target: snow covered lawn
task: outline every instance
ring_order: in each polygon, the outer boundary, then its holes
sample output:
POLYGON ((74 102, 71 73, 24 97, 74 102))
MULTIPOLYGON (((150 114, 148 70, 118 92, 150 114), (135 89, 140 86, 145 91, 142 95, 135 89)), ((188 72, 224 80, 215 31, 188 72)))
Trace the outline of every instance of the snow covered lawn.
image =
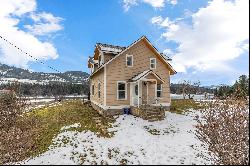
POLYGON ((210 164, 203 159, 196 156, 200 151, 204 151, 199 141, 195 136, 194 131, 195 130, 194 126, 196 122, 193 119, 194 113, 183 115, 167 112, 165 120, 157 122, 149 122, 133 116, 131 115, 123 115, 119 116, 110 131, 116 132, 112 138, 105 138, 99 137, 94 133, 89 131, 81 132, 74 131, 71 129, 80 126, 77 124, 72 124, 73 126, 66 126, 61 129, 62 132, 53 140, 54 144, 50 146, 50 150, 37 157, 24 161, 18 164, 210 164))

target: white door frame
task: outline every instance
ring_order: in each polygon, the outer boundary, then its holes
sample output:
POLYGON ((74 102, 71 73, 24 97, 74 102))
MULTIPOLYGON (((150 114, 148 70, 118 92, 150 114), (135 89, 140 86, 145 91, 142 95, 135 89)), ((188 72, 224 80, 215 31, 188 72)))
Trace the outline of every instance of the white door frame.
POLYGON ((140 103, 140 88, 141 90, 140 85, 140 81, 136 81, 138 82, 131 82, 130 85, 130 104, 131 106, 135 106, 139 107, 140 103), (137 103, 136 106, 134 100, 135 94, 135 88, 136 84, 138 87, 137 103))

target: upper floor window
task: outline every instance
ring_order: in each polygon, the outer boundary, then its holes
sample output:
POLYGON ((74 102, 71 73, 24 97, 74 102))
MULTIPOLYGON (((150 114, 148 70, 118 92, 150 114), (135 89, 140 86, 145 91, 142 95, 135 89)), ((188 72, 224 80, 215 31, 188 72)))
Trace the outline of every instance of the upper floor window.
POLYGON ((126 98, 126 82, 124 81, 118 81, 117 84, 117 99, 120 100, 125 100, 126 98))
POLYGON ((126 64, 128 67, 132 67, 133 65, 133 55, 126 55, 126 64))
POLYGON ((162 84, 157 84, 157 98, 158 98, 162 97, 162 84))
POLYGON ((156 58, 150 58, 150 69, 156 69, 156 58))

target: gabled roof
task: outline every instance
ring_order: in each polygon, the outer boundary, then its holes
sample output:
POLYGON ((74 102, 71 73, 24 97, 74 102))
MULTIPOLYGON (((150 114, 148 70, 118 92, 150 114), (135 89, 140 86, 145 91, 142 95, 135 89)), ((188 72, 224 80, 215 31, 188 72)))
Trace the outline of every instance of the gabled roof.
POLYGON ((112 45, 101 43, 97 43, 96 46, 99 47, 102 52, 109 53, 118 54, 127 48, 125 47, 124 47, 112 45))
MULTIPOLYGON (((118 53, 115 57, 111 59, 107 62, 101 66, 93 73, 92 74, 91 76, 98 72, 101 69, 105 66, 110 63, 119 56, 129 49, 134 45, 142 40, 144 40, 148 43, 148 47, 149 45, 155 52, 164 62, 166 64, 170 71, 171 76, 172 75, 177 73, 173 68, 167 61, 168 60, 172 60, 168 57, 164 56, 165 54, 159 52, 151 43, 147 38, 146 36, 142 36, 142 37, 132 43, 130 46, 126 47, 114 46, 113 47, 117 47, 119 51, 119 47, 121 51, 122 48, 122 51, 118 53)), ((112 46, 113 45, 106 45, 108 46, 112 46)), ((105 47, 105 43, 104 46, 102 47, 105 47)), ((102 43, 97 43, 100 44, 102 43)), ((115 49, 117 48, 113 48, 115 49)))
POLYGON ((146 70, 138 74, 130 79, 131 82, 135 82, 139 80, 143 79, 150 74, 153 74, 156 78, 162 82, 165 82, 159 77, 161 76, 159 76, 151 70, 146 70))

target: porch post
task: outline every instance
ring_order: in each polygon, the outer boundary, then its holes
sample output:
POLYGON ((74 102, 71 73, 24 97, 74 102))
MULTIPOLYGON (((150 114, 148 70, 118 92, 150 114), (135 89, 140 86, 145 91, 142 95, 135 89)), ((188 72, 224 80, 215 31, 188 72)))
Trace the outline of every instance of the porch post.
POLYGON ((139 109, 140 99, 140 86, 139 82, 141 81, 138 81, 138 107, 139 109))
POLYGON ((156 104, 158 104, 157 91, 157 80, 155 80, 155 100, 156 104))
POLYGON ((147 105, 148 103, 148 94, 149 96, 148 91, 148 83, 150 82, 147 82, 146 86, 147 84, 147 105))

